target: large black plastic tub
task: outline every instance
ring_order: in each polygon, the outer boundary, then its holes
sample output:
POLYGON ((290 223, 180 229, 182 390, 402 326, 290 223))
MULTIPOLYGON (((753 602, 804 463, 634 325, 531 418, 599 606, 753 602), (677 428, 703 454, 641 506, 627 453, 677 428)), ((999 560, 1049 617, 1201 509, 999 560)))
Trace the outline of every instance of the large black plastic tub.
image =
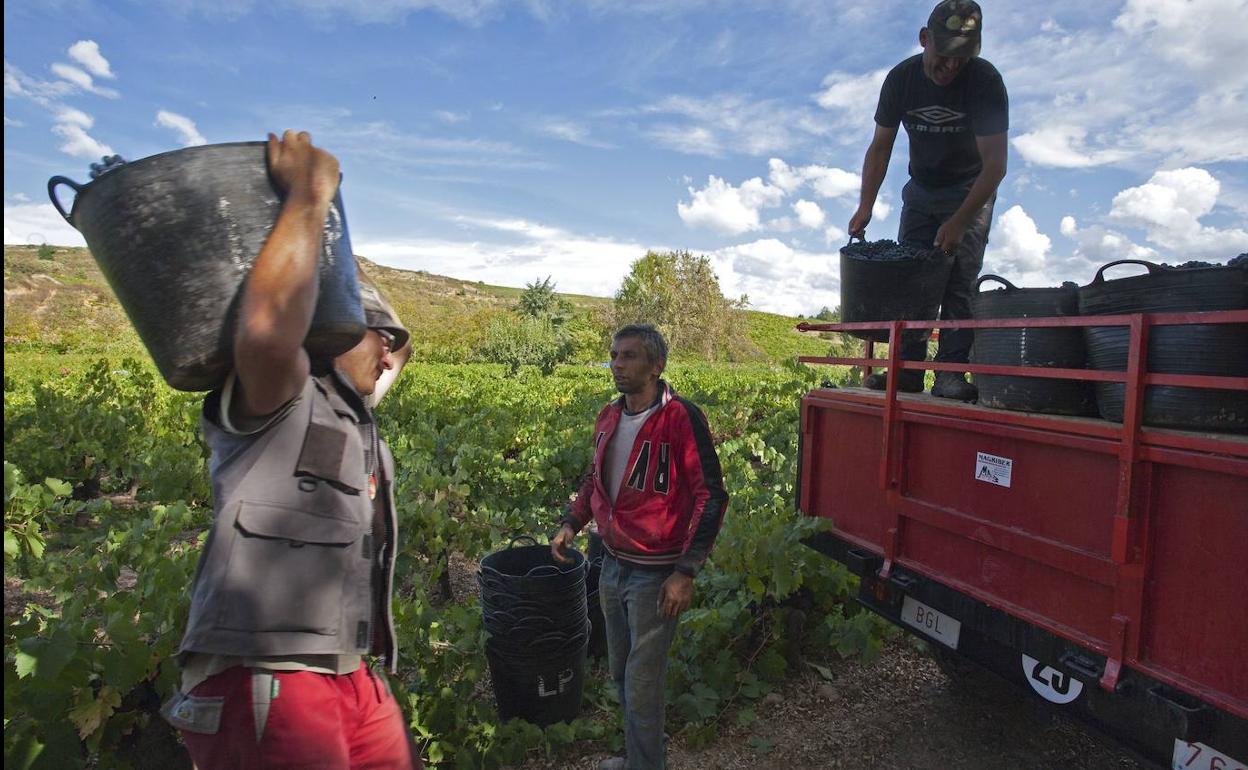
MULTIPOLYGON (((850 242, 840 252, 841 321, 846 322, 909 320, 934 320, 938 317, 941 301, 954 261, 954 256, 935 250, 916 250, 888 241, 869 242, 850 242)), ((887 330, 849 332, 860 339, 887 342, 889 337, 887 330)))
MULTIPOLYGON (((978 364, 1078 369, 1086 365, 1086 348, 1082 329, 1057 327, 975 329, 975 339, 970 358, 971 363, 978 364)), ((1092 388, 1087 382, 1015 376, 976 374, 974 378, 978 388, 980 405, 1000 409, 1066 415, 1090 415, 1096 412, 1092 388)), ((1054 288, 1018 288, 1004 278, 994 275, 984 275, 977 280, 971 304, 975 320, 993 319, 1061 317, 1078 315, 1077 286, 1070 282, 1054 288), (982 283, 994 281, 1005 287, 991 291, 979 291, 982 283)))
MULTIPOLYGON (((283 201, 268 177, 265 142, 200 145, 128 162, 116 158, 91 182, 83 185, 60 175, 49 180, 47 189, 55 207, 84 236, 89 248, 164 379, 174 388, 191 391, 209 390, 220 385, 233 365, 233 340, 238 301, 244 281, 276 221, 283 201), (66 213, 56 193, 61 185, 75 190, 71 213, 66 213)), ((326 223, 320 265, 318 302, 304 345, 314 358, 330 358, 352 348, 366 332, 354 259, 340 195, 335 197, 326 223)))
MULTIPOLYGON (((1248 309, 1248 259, 1242 255, 1228 265, 1173 268, 1141 260, 1117 260, 1100 267, 1092 283, 1079 289, 1079 308, 1082 315, 1216 311, 1248 309), (1148 268, 1146 274, 1105 281, 1104 270, 1122 264, 1136 264, 1148 268)), ((1149 373, 1248 377, 1248 324, 1197 324, 1150 327, 1147 363, 1149 373)), ((1143 423, 1151 426, 1229 432, 1248 432, 1248 392, 1151 385, 1144 396, 1143 423)), ((1128 358, 1129 328, 1120 326, 1085 328, 1090 367, 1098 370, 1125 371, 1128 358)), ((1124 411, 1124 384, 1098 382, 1095 392, 1101 417, 1121 422, 1124 411)))

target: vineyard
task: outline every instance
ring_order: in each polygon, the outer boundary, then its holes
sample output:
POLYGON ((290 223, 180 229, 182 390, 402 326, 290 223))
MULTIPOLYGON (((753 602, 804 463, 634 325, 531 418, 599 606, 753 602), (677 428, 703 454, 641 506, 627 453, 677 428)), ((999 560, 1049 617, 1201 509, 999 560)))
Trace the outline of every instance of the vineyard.
MULTIPOLYGON (((169 390, 144 359, 105 360, 50 371, 45 358, 5 355, 5 767, 38 768, 172 766, 177 746, 155 711, 178 680, 171 657, 184 622, 194 564, 210 514, 205 448, 198 433, 199 397, 169 390)), ((530 368, 509 379, 499 365, 411 364, 377 412, 396 459, 400 540, 395 611, 400 643, 399 694, 427 763, 454 768, 498 768, 531 758, 618 748, 621 739, 613 692, 592 676, 580 719, 542 730, 522 722, 499 724, 489 686, 480 613, 471 576, 477 559, 519 534, 549 535, 590 456, 592 417, 613 394, 605 368, 564 365, 547 377, 530 368)), ((669 729, 690 746, 709 744, 724 724, 749 724, 753 708, 813 648, 869 658, 879 649, 883 627, 848 601, 851 576, 798 542, 818 525, 794 512, 799 396, 828 373, 793 365, 676 364, 668 371, 669 382, 706 411, 718 448, 732 505, 674 645, 668 683, 669 729)))

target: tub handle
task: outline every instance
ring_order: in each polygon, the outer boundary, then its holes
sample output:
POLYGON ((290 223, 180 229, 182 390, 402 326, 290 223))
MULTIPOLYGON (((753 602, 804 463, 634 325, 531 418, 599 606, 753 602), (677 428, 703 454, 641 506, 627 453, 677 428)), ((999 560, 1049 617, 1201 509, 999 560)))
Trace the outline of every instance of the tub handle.
POLYGON ((54 176, 48 180, 48 193, 52 203, 60 215, 64 218, 66 222, 73 226, 73 223, 69 214, 65 211, 56 194, 56 188, 60 185, 67 185, 73 188, 75 192, 75 200, 85 186, 75 182, 67 177, 61 176, 54 176))
POLYGON ((1157 264, 1145 260, 1135 259, 1122 259, 1110 262, 1104 265, 1098 270, 1092 283, 1099 283, 1104 281, 1103 273, 1106 269, 1117 265, 1126 264, 1136 264, 1146 266, 1150 275, 1163 269, 1157 264))
POLYGON ((534 546, 539 545, 539 544, 534 536, 522 534, 513 537, 509 542, 508 549, 514 548, 517 542, 527 541, 534 546))
POLYGON ((992 274, 985 274, 978 279, 974 286, 975 291, 978 292, 982 283, 988 280, 994 280, 1004 285, 1008 291, 1018 291, 1017 287, 1005 278, 992 274))

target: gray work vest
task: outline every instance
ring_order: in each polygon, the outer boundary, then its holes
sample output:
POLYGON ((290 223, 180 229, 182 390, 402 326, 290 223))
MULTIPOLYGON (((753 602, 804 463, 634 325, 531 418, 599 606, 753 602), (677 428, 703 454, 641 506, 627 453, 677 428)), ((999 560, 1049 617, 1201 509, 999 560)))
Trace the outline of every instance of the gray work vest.
POLYGON ((392 488, 393 458, 376 432, 371 413, 356 392, 336 373, 310 378, 288 412, 253 438, 228 434, 211 419, 219 413, 219 394, 211 394, 205 401, 201 426, 213 452, 212 483, 215 518, 196 569, 188 625, 178 652, 244 656, 367 654, 375 631, 392 672, 395 667, 395 638, 390 604, 393 582, 396 522, 392 488), (386 532, 373 532, 374 508, 368 494, 369 456, 378 456, 384 481, 376 494, 387 496, 386 532), (383 629, 373 629, 373 609, 380 600, 383 629), (384 544, 379 565, 375 555, 377 542, 384 544))

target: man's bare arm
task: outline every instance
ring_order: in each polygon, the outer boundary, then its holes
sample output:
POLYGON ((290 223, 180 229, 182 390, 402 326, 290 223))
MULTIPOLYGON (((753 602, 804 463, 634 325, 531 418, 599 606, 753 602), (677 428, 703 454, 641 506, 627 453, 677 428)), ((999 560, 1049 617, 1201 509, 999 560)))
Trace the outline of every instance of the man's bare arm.
POLYGON ((309 134, 287 130, 281 140, 271 133, 268 139, 268 162, 271 179, 285 197, 281 212, 245 283, 234 341, 234 366, 240 387, 234 407, 241 416, 258 416, 272 413, 300 392, 310 372, 310 362, 302 344, 311 324, 318 293, 318 268, 325 220, 339 182, 338 162, 331 154, 312 146, 309 134))
POLYGON ((864 158, 859 207, 848 224, 848 234, 862 236, 870 220, 875 202, 885 177, 898 131, 897 127, 887 128, 877 124, 872 140, 864 158))

